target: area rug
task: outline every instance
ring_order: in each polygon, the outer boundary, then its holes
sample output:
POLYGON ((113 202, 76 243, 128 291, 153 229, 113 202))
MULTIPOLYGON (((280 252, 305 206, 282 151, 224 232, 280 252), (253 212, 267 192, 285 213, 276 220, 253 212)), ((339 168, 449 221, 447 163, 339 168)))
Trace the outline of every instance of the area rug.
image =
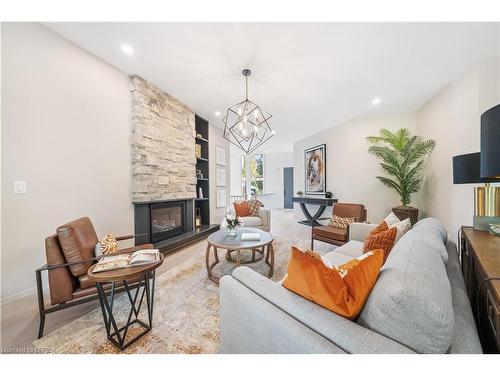
MULTIPOLYGON (((205 264, 205 253, 192 257, 180 265, 156 277, 153 326, 151 331, 122 352, 107 340, 101 310, 98 308, 32 343, 35 347, 55 353, 180 353, 186 354, 209 353, 217 353, 220 343, 220 332, 218 286, 208 279, 205 264)), ((274 240, 275 260, 275 270, 272 280, 279 281, 285 276, 291 245, 308 247, 308 241, 278 239, 274 240)), ((130 305, 125 294, 115 299, 114 311, 118 316, 119 325, 124 322, 130 305)), ((235 265, 223 260, 213 271, 215 275, 230 274, 235 265)), ((267 274, 268 266, 262 261, 248 266, 263 274, 267 274)), ((139 328, 131 327, 130 334, 135 334, 139 328)), ((220 259, 225 259, 221 250, 220 259)))

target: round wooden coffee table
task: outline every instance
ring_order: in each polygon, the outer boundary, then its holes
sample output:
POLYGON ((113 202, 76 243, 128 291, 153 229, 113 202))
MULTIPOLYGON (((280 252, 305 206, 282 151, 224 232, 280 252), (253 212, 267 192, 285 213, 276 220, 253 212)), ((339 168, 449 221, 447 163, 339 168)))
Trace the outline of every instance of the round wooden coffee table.
POLYGON ((96 282, 97 289, 108 340, 118 347, 122 351, 150 331, 152 326, 154 295, 155 271, 163 262, 164 257, 160 252, 160 261, 142 266, 137 266, 114 270, 95 273, 92 273, 95 264, 89 268, 87 273, 90 279, 96 282), (113 306, 115 295, 115 290, 122 285, 128 297, 131 307, 126 324, 123 327, 119 328, 113 313, 113 306), (144 328, 144 330, 127 341, 127 333, 129 329, 134 324, 138 324, 144 328), (146 300, 148 323, 143 322, 138 316, 144 299, 146 295, 146 300), (102 283, 111 283, 111 289, 105 293, 102 283))
POLYGON ((206 251, 206 266, 209 279, 218 284, 220 277, 212 275, 212 269, 220 262, 218 254, 218 249, 222 249, 226 250, 226 254, 225 258, 229 261, 236 263, 237 268, 242 264, 254 263, 257 262, 265 257, 265 262, 269 267, 269 271, 267 277, 271 278, 274 272, 274 251, 272 243, 274 239, 270 233, 254 228, 246 228, 238 228, 236 236, 228 236, 225 228, 222 229, 210 235, 207 239, 208 244, 206 251), (256 241, 242 241, 241 238, 242 233, 249 233, 260 233, 260 239, 256 241), (252 257, 250 260, 242 261, 241 254, 244 251, 252 251, 252 257), (210 264, 210 254, 212 248, 213 250, 214 261, 210 264), (236 253, 235 260, 232 255, 233 253, 236 253))

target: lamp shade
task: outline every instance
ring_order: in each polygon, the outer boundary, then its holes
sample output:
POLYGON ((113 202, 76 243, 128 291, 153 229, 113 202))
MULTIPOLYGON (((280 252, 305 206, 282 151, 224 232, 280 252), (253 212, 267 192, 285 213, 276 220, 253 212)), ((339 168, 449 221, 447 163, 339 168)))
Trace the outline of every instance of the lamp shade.
POLYGON ((453 167, 453 184, 483 183, 490 182, 495 182, 495 179, 487 178, 481 178, 480 174, 481 156, 480 152, 459 155, 452 157, 453 167))
POLYGON ((484 178, 494 178, 493 182, 500 182, 500 104, 499 104, 483 113, 481 117, 481 147, 480 176, 484 178))

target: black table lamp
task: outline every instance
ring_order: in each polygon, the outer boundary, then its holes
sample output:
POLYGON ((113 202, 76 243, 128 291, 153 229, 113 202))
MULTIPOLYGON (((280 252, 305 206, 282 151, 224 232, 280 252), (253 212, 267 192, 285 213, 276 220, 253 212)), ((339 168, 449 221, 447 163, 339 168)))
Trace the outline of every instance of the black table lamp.
POLYGON ((453 184, 460 184, 485 183, 485 186, 477 187, 474 188, 474 208, 473 225, 475 229, 489 231, 489 223, 500 223, 500 214, 496 214, 491 211, 489 202, 491 202, 491 191, 496 189, 490 186, 489 183, 497 181, 493 178, 483 178, 480 176, 481 164, 481 152, 472 153, 454 156, 452 159, 453 163, 453 184))
POLYGON ((489 224, 500 224, 500 186, 491 186, 491 183, 500 182, 500 104, 481 114, 481 152, 460 155, 453 157, 453 184, 484 183, 484 186, 474 188, 474 215, 473 222, 474 228, 486 231, 489 231, 489 224))
POLYGON ((481 119, 481 164, 480 175, 484 178, 491 178, 496 179, 496 182, 500 182, 500 103, 482 114, 481 119))

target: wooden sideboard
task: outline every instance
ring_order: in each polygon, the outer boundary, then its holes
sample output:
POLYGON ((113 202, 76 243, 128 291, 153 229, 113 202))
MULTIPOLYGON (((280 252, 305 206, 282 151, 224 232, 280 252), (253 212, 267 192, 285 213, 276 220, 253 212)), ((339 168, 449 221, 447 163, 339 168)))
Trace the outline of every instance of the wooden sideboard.
POLYGON ((500 237, 496 237, 484 231, 480 231, 469 227, 462 227, 460 239, 460 256, 462 271, 468 295, 472 308, 484 353, 500 353, 500 280, 492 280, 484 281, 490 278, 500 278, 500 237))

